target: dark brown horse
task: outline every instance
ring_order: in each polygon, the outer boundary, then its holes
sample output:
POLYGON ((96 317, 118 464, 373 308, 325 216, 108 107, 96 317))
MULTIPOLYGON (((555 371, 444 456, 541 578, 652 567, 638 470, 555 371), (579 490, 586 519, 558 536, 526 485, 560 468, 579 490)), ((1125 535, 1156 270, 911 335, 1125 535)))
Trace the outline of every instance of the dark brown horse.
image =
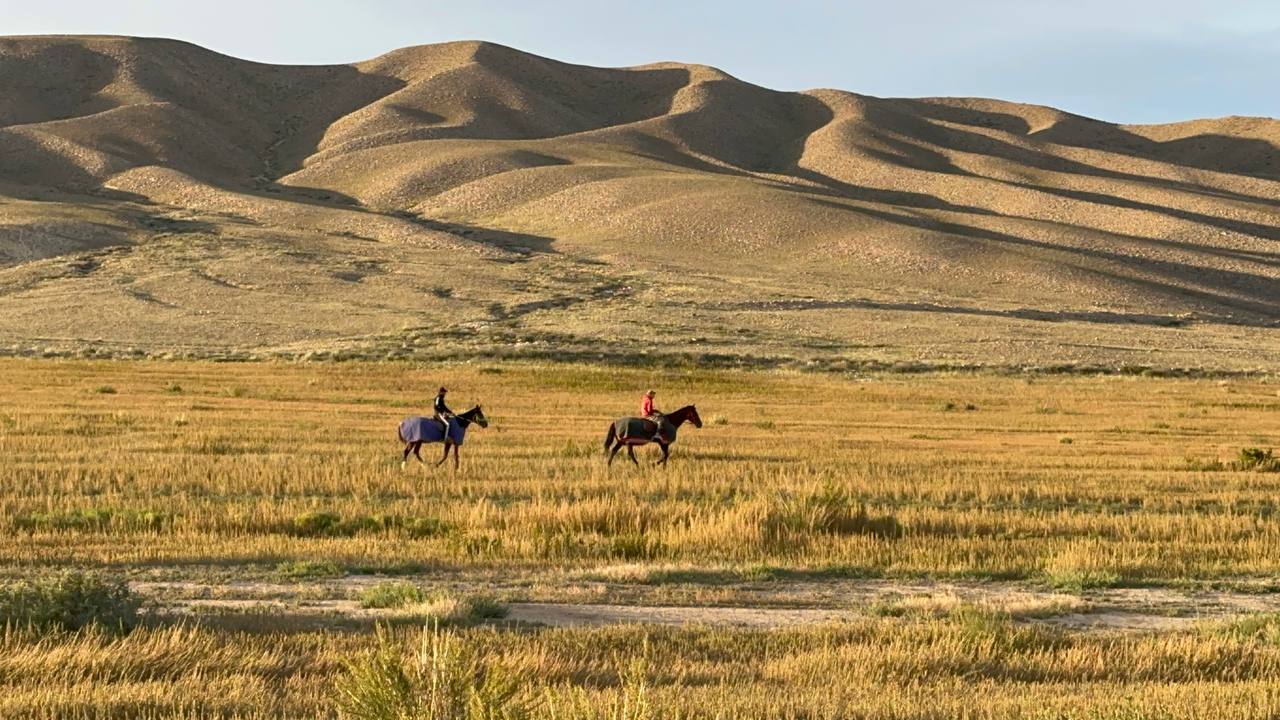
POLYGON ((444 442, 444 453, 436 465, 442 464, 448 458, 452 447, 455 470, 459 465, 458 448, 464 441, 467 428, 472 424, 476 424, 483 428, 488 426, 488 422, 479 405, 466 412, 453 416, 446 432, 440 421, 434 418, 420 417, 409 417, 401 422, 398 432, 399 439, 406 444, 402 460, 402 469, 411 452, 420 462, 424 462, 418 452, 424 443, 444 442))
POLYGON ((675 442, 678 428, 686 422, 692 422, 695 427, 702 428, 702 422, 695 406, 690 405, 665 415, 660 429, 654 421, 645 418, 625 417, 617 419, 610 426, 604 444, 610 466, 618 451, 625 446, 632 461, 638 465, 638 461, 634 453, 634 447, 656 441, 662 451, 662 457, 655 463, 665 465, 669 458, 669 446, 675 442))

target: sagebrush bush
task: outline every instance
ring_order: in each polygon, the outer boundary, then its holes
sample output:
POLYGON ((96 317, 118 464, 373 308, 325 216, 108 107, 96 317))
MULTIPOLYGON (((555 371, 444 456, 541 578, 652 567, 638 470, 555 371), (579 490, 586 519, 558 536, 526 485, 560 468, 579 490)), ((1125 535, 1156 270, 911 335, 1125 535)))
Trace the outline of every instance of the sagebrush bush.
POLYGON ((70 571, 53 578, 31 581, 24 581, 0 587, 0 623, 20 628, 29 628, 39 631, 77 630, 93 625, 112 631, 123 632, 130 630, 138 624, 141 603, 123 580, 109 580, 94 574, 70 571))
POLYGON ((360 603, 362 607, 376 609, 398 608, 409 604, 422 602, 427 598, 422 589, 410 583, 404 582, 388 582, 378 584, 368 588, 360 594, 360 603))
POLYGON ((440 625, 459 626, 474 625, 485 620, 498 619, 507 616, 508 608, 497 600, 486 595, 462 595, 450 592, 440 592, 429 595, 420 602, 403 605, 399 614, 400 618, 440 625))
POLYGON ((335 699, 341 717, 359 720, 522 720, 531 716, 535 704, 530 693, 519 681, 500 666, 481 658, 469 642, 453 632, 435 626, 422 632, 420 649, 409 657, 385 628, 378 628, 376 648, 361 658, 348 664, 335 686, 335 699))
POLYGON ((294 534, 302 536, 319 536, 331 534, 334 529, 340 524, 341 518, 334 513, 322 512, 304 512, 295 517, 292 523, 292 529, 294 534))
POLYGON ((1280 459, 1275 458, 1273 450, 1254 447, 1247 447, 1240 450, 1234 464, 1236 469, 1243 470, 1252 470, 1264 472, 1280 472, 1280 459))

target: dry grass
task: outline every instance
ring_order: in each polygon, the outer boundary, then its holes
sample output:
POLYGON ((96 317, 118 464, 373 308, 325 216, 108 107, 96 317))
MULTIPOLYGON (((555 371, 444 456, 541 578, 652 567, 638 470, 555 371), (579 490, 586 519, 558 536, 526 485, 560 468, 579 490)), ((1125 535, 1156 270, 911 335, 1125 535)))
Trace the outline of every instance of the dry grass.
MULTIPOLYGON (((1277 574, 1276 473, 1229 469, 1242 447, 1271 447, 1280 400, 1269 382, 1131 378, 891 376, 861 380, 789 373, 667 372, 534 365, 228 364, 0 361, 0 445, 7 481, 0 490, 0 556, 10 577, 50 574, 67 565, 95 567, 114 574, 220 578, 329 574, 355 569, 449 571, 457 579, 500 572, 640 585, 746 583, 840 575, 1025 578, 1074 590, 1110 583, 1226 582, 1277 574), (639 388, 657 384, 666 406, 694 400, 705 415, 728 420, 684 433, 669 469, 604 467, 599 446, 609 418, 629 410, 639 388), (455 389, 459 406, 482 400, 493 425, 468 437, 461 472, 401 469, 393 429, 440 381, 455 389)), ((586 718, 670 717, 1065 718, 1265 717, 1275 712, 1280 663, 1272 622, 1258 619, 1213 629, 1143 634, 1081 633, 1023 625, 1022 618, 1089 610, 1087 598, 1017 596, 975 605, 944 593, 903 595, 843 625, 776 630, 609 628, 535 631, 466 626, 493 613, 473 595, 418 595, 389 615, 397 623, 441 619, 462 625, 453 636, 477 662, 512 678, 532 717, 586 718), (640 675, 620 684, 619 669, 647 657, 640 675)), ((0 716, 20 718, 335 717, 343 669, 376 648, 371 634, 295 629, 272 611, 202 627, 147 625, 121 637, 94 630, 42 636, 11 629, 0 641, 0 716)), ((420 645, 417 631, 400 625, 390 636, 408 659, 420 645)))
POLYGON ((7 361, 0 398, 0 443, 8 480, 0 491, 3 555, 10 573, 56 567, 241 566, 284 575, 369 569, 392 573, 437 568, 557 568, 643 582, 679 577, 681 568, 733 569, 748 580, 752 566, 823 574, 1041 579, 1069 590, 1124 583, 1227 579, 1277 574, 1275 500, 1280 474, 1188 468, 1234 457, 1242 447, 1269 445, 1277 435, 1277 396, 1270 384, 1129 378, 884 377, 867 383, 806 375, 695 372, 665 373, 660 382, 666 406, 690 401, 733 422, 684 432, 668 470, 604 467, 599 448, 609 418, 630 411, 638 389, 660 380, 649 373, 583 368, 527 366, 283 365, 7 361), (439 380, 458 388, 456 405, 482 400, 495 425, 470 436, 458 474, 412 465, 402 472, 394 428, 400 417, 422 409, 439 380), (981 409, 959 415, 941 409, 955 399, 981 409), (109 396, 93 391, 106 383, 119 391, 109 396), (536 405, 537 418, 519 415, 536 405))
MULTIPOLYGON (((1130 718, 1269 717, 1278 710, 1273 687, 1280 678, 1280 649, 1261 634, 1236 628, 1164 635, 1076 635, 1020 627, 985 611, 963 609, 938 617, 871 618, 847 624, 786 631, 624 628, 517 632, 480 628, 449 633, 450 650, 513 679, 535 716, 614 718, 640 717, 606 712, 631 692, 630 705, 648 707, 648 717, 739 718, 1130 718), (633 668, 628 658, 642 658, 642 682, 619 683, 619 670, 633 668)), ((0 714, 7 718, 334 717, 347 662, 363 663, 377 643, 369 633, 234 633, 176 627, 139 630, 122 638, 93 633, 42 638, 11 632, 0 638, 0 667, 7 691, 0 693, 0 714)), ((422 648, 419 630, 394 630, 388 663, 409 662, 422 648)))

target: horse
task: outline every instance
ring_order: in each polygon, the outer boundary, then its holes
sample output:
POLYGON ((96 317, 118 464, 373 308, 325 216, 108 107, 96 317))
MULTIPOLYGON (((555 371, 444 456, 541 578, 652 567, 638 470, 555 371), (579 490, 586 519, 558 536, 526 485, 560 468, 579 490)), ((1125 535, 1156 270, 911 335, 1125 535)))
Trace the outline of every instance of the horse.
POLYGON ((655 422, 646 418, 628 417, 619 418, 610 425, 604 444, 605 450, 608 454, 608 465, 610 465, 621 448, 625 446, 633 463, 639 464, 634 452, 634 446, 657 442, 662 451, 662 457, 655 464, 665 465, 669 458, 669 446, 676 441, 677 428, 687 421, 692 422, 696 428, 701 428, 703 424, 694 405, 688 405, 664 416, 661 428, 656 427, 655 422))
POLYGON ((451 417, 447 434, 438 419, 418 416, 405 418, 399 425, 398 434, 399 440, 406 444, 403 455, 401 468, 405 467, 410 452, 422 463, 419 451, 424 443, 444 442, 444 452, 436 466, 442 465, 449 456, 451 447, 453 451, 454 465, 455 470, 459 465, 458 448, 464 441, 467 428, 472 424, 476 424, 483 428, 488 427, 488 420, 484 415, 479 405, 467 411, 451 417))

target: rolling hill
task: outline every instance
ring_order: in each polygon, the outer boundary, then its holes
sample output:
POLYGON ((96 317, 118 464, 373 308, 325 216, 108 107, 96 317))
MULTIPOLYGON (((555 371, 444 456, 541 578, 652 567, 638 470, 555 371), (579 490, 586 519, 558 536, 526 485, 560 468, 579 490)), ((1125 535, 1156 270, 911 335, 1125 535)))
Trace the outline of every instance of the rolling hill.
POLYGON ((177 41, 114 37, 0 37, 0 352, 87 355, 473 357, 487 354, 588 359, 683 355, 708 361, 778 364, 1081 365, 1280 370, 1280 120, 1236 117, 1153 126, 1120 126, 1044 107, 964 98, 884 99, 835 90, 779 92, 752 85, 711 67, 665 63, 616 70, 570 65, 489 43, 465 42, 408 48, 347 66, 278 66, 250 63, 177 41))

